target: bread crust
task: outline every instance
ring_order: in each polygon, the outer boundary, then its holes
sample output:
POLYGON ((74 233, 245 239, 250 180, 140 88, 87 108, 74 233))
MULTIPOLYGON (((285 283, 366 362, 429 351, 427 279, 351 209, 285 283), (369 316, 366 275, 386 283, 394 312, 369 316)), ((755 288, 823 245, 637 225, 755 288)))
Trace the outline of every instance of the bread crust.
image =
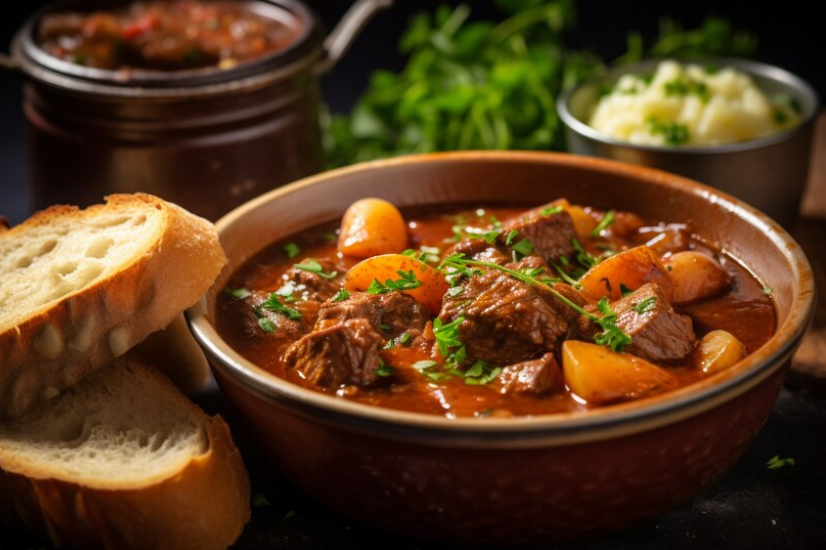
POLYGON ((83 210, 67 206, 54 206, 37 213, 24 223, 2 233, 1 239, 12 239, 32 227, 49 224, 59 218, 71 217, 86 218, 102 213, 126 212, 136 207, 159 210, 163 219, 149 245, 134 255, 132 261, 119 270, 34 312, 17 325, 0 330, 0 419, 20 415, 37 403, 54 396, 133 347, 153 332, 163 329, 180 313, 197 302, 213 283, 227 261, 213 225, 175 205, 146 194, 108 196, 105 205, 96 205, 83 210))
POLYGON ((142 484, 120 484, 98 479, 61 479, 59 474, 28 463, 20 457, 5 456, 0 448, 0 517, 10 524, 49 539, 55 547, 118 550, 161 548, 173 550, 225 549, 237 539, 250 517, 250 491, 249 480, 240 454, 233 442, 227 425, 220 416, 210 417, 183 397, 171 383, 156 372, 151 373, 158 381, 158 399, 181 399, 204 429, 206 448, 203 453, 142 484))

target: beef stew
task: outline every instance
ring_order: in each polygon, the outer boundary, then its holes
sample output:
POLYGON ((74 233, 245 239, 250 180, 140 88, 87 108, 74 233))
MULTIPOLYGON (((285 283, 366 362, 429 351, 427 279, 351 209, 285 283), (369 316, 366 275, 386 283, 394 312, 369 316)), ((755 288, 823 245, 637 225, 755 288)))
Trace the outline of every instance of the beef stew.
POLYGON ((455 417, 509 417, 579 411, 652 395, 687 385, 728 367, 760 347, 776 330, 776 315, 769 292, 738 262, 692 236, 689 226, 651 222, 628 212, 602 211, 561 200, 530 210, 497 207, 412 209, 401 213, 385 201, 355 202, 338 228, 330 223, 303 232, 264 250, 241 267, 231 278, 217 303, 217 329, 239 353, 277 376, 310 389, 377 406, 455 417))

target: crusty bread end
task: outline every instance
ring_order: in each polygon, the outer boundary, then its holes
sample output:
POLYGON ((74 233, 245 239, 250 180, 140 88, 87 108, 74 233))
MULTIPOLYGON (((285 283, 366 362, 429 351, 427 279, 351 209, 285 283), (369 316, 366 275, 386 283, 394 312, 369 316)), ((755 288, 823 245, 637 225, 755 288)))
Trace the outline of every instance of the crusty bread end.
POLYGON ((233 443, 227 426, 220 417, 209 417, 182 396, 170 382, 130 354, 91 375, 55 399, 30 410, 21 417, 0 424, 0 516, 9 523, 49 539, 55 547, 124 550, 154 548, 176 550, 225 549, 236 540, 249 518, 249 483, 240 454, 233 443))
POLYGON ((196 302, 206 292, 227 262, 212 224, 174 205, 146 194, 108 196, 106 204, 83 209, 59 205, 37 213, 25 222, 0 234, 0 419, 20 415, 39 401, 52 398, 139 343, 151 333, 165 328, 176 316, 196 302))

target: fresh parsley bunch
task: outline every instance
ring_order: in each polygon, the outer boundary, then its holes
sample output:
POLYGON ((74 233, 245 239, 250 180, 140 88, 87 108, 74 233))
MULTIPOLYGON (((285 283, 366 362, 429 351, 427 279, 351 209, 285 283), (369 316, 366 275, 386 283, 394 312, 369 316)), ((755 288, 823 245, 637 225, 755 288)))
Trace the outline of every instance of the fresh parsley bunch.
MULTIPOLYGON (((325 151, 328 168, 362 161, 407 154, 449 150, 488 149, 564 150, 564 132, 556 110, 556 101, 562 91, 585 79, 602 75, 607 64, 592 51, 572 49, 565 44, 565 33, 575 25, 575 11, 571 0, 497 0, 507 17, 498 22, 472 20, 469 5, 441 6, 433 14, 424 13, 414 16, 400 42, 400 49, 409 56, 406 67, 399 73, 381 70, 372 73, 368 88, 348 116, 325 116, 325 151)), ((749 56, 757 45, 753 35, 733 30, 726 21, 710 17, 700 28, 686 31, 672 21, 662 21, 658 39, 647 48, 638 32, 628 34, 628 51, 614 63, 631 63, 647 57, 749 56)))

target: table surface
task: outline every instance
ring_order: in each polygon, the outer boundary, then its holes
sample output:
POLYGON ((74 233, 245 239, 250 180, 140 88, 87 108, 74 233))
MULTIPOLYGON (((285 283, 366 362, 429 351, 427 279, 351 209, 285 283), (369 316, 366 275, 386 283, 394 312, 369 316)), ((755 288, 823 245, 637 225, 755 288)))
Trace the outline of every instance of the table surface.
MULTIPOLYGON (((581 544, 555 547, 602 550, 626 548, 652 549, 723 548, 826 548, 826 398, 796 388, 786 388, 782 392, 765 426, 743 458, 716 484, 689 502, 667 514, 623 532, 581 544), (794 458, 796 464, 770 471, 764 463, 775 455, 794 458)), ((265 495, 267 503, 253 506, 252 520, 234 548, 246 550, 294 548, 387 549, 408 550, 437 547, 406 540, 368 528, 325 509, 297 491, 287 480, 274 477, 256 463, 254 455, 244 451, 247 446, 241 429, 234 429, 234 434, 250 468, 254 495, 265 495)), ((826 118, 820 120, 817 150, 808 194, 804 202, 804 223, 794 229, 818 269, 821 281, 826 270, 826 262, 822 254, 826 223, 826 118)), ((0 150, 0 213, 17 223, 28 214, 25 194, 22 143, 5 140, 0 150)), ((0 550, 26 550, 46 547, 43 542, 0 525, 0 550)), ((822 362, 826 356, 823 346, 826 333, 826 308, 822 299, 814 332, 817 339, 809 339, 811 361, 822 362)), ((220 393, 215 389, 195 399, 208 413, 220 413, 233 422, 220 393)), ((16 121, 4 121, 4 132, 23 131, 16 121)))

